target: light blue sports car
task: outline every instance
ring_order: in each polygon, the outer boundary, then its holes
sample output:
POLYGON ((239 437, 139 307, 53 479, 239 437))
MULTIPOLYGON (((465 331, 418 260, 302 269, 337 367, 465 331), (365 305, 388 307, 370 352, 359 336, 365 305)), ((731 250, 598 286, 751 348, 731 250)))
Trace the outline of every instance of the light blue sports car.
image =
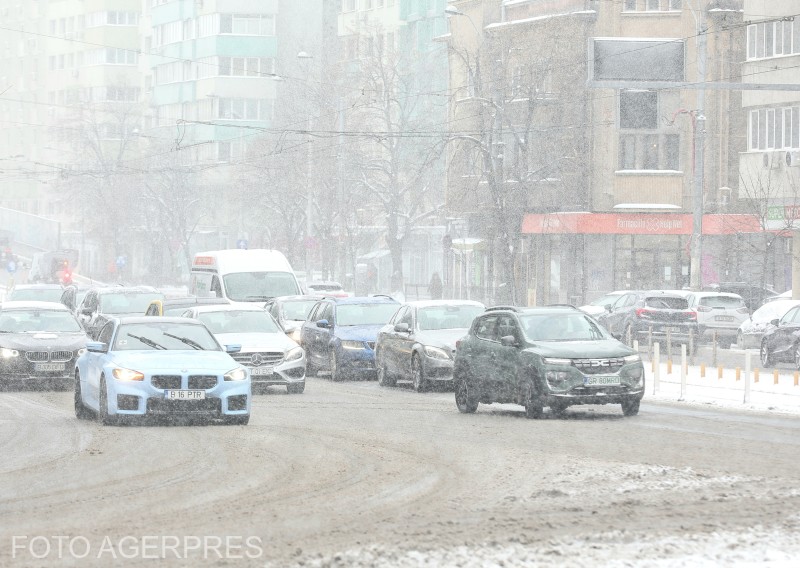
POLYGON ((234 361, 230 355, 241 348, 237 345, 228 345, 223 349, 202 322, 185 318, 171 317, 137 316, 110 319, 101 329, 96 342, 87 342, 85 353, 78 358, 75 373, 75 412, 78 419, 88 419, 96 415, 104 424, 113 424, 126 417, 163 416, 198 416, 219 419, 231 424, 247 424, 250 416, 251 400, 251 380, 247 369, 234 361))

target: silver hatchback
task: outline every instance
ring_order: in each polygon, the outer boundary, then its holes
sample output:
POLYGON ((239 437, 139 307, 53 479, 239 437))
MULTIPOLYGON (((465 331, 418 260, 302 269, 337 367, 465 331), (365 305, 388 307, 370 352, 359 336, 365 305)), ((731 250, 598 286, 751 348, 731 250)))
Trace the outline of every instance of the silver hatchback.
POLYGON ((699 336, 701 341, 711 341, 715 335, 719 344, 722 348, 728 348, 735 343, 739 326, 748 319, 749 311, 742 297, 732 293, 710 292, 694 292, 687 295, 690 309, 696 311, 699 336))

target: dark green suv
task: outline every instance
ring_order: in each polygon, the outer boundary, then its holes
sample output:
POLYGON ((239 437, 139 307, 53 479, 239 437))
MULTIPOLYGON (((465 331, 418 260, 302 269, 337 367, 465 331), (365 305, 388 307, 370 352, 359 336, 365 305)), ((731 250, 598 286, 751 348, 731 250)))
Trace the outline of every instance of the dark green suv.
POLYGON ((515 403, 525 406, 527 418, 540 418, 546 405, 555 414, 560 414, 570 405, 619 403, 625 416, 637 415, 644 392, 644 369, 639 353, 614 338, 591 317, 576 308, 563 306, 529 308, 496 307, 475 318, 468 334, 457 343, 454 365, 454 380, 456 404, 461 412, 474 413, 480 403, 515 403))

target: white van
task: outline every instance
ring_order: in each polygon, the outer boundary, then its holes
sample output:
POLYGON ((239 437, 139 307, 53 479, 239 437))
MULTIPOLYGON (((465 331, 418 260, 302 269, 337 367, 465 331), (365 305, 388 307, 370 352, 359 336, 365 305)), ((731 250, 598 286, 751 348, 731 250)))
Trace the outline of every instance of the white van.
POLYGON ((263 302, 274 297, 301 294, 301 288, 289 262, 280 251, 266 249, 233 249, 227 250, 200 252, 195 255, 191 269, 190 293, 200 297, 214 297, 225 298, 232 302, 263 302))

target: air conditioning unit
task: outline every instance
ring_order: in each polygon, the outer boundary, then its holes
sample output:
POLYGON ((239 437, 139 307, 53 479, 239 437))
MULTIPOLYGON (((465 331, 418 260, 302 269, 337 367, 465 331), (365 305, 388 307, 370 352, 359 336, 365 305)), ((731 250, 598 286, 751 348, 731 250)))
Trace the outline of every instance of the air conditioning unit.
POLYGON ((764 169, 779 169, 781 165, 781 160, 776 157, 773 152, 764 152, 762 155, 762 165, 764 169))
POLYGON ((785 153, 785 162, 788 167, 800 167, 800 151, 796 150, 790 150, 785 153))

